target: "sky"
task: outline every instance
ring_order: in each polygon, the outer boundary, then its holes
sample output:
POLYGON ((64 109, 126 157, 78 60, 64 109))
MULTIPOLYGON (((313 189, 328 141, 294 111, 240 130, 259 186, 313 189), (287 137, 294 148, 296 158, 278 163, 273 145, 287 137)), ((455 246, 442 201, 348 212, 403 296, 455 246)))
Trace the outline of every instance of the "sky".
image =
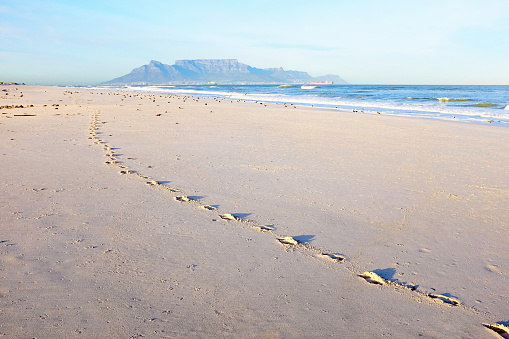
POLYGON ((21 82, 46 85, 92 85, 128 74, 132 69, 156 60, 170 65, 180 59, 237 59, 241 62, 257 68, 282 67, 286 70, 306 71, 313 76, 336 74, 351 84, 400 84, 509 85, 509 0, 323 0, 200 1, 146 0, 0 0, 0 81, 21 82))

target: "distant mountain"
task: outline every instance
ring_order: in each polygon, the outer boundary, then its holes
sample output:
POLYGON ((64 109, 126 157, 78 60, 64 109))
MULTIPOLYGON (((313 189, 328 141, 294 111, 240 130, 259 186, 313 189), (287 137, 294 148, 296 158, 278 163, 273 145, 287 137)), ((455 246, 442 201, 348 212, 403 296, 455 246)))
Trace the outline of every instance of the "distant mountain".
POLYGON ((132 84, 191 84, 208 83, 213 82, 219 84, 237 84, 244 83, 249 84, 272 83, 296 83, 323 82, 327 81, 336 84, 344 84, 348 83, 336 75, 329 75, 317 77, 310 76, 307 72, 295 71, 286 71, 282 68, 272 68, 262 69, 253 67, 239 62, 235 59, 203 59, 201 60, 177 60, 174 65, 169 65, 153 60, 148 64, 134 69, 128 74, 112 80, 102 83, 107 85, 132 84))

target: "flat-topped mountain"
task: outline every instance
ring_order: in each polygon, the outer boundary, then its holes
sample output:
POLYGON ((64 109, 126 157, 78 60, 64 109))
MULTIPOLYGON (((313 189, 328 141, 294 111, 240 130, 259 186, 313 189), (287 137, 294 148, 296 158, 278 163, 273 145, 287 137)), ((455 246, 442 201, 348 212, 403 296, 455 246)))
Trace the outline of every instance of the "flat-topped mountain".
POLYGON ((295 71, 285 71, 282 67, 261 69, 244 64, 235 59, 202 59, 200 60, 177 60, 174 65, 169 65, 153 60, 148 64, 134 69, 128 74, 112 80, 102 83, 111 85, 126 84, 189 84, 208 83, 212 82, 220 84, 234 84, 247 83, 251 84, 276 83, 297 83, 320 82, 332 82, 336 84, 344 84, 348 83, 336 75, 329 75, 317 77, 310 76, 307 72, 295 71))

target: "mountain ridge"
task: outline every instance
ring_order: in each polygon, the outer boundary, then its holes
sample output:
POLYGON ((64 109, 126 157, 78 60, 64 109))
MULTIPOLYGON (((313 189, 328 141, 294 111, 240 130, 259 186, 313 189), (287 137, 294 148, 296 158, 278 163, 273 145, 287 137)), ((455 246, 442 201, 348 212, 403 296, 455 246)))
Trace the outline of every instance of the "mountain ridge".
POLYGON ((174 84, 201 84, 205 83, 230 84, 280 84, 297 83, 320 82, 332 82, 336 84, 346 84, 348 83, 336 75, 328 75, 316 77, 310 76, 307 72, 290 70, 286 71, 282 67, 276 68, 267 68, 263 69, 250 66, 240 62, 236 59, 196 59, 192 60, 176 60, 174 65, 168 65, 152 59, 149 64, 135 68, 128 74, 103 83, 101 84, 110 85, 119 85, 146 84, 151 85, 174 84))

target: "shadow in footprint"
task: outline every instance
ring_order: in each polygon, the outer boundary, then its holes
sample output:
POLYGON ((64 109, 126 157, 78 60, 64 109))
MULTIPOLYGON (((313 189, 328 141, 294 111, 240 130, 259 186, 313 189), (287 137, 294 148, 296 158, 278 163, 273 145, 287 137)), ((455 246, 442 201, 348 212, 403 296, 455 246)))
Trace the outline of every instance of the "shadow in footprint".
POLYGON ((377 269, 372 271, 382 278, 383 278, 386 280, 393 280, 396 273, 396 269, 394 268, 388 268, 384 269, 377 269))
POLYGON ((199 200, 204 198, 204 196, 188 196, 188 198, 190 198, 192 200, 199 200))
POLYGON ((315 236, 316 235, 300 235, 298 236, 294 236, 293 239, 294 239, 299 243, 308 243, 314 240, 315 236))
POLYGON ((443 293, 442 295, 446 297, 451 298, 457 299, 457 296, 455 296, 449 293, 443 293))
POLYGON ((483 323, 484 326, 497 333, 503 338, 505 339, 509 339, 509 321, 499 321, 499 322, 491 324, 485 323, 483 323))
POLYGON ((159 184, 163 185, 171 183, 171 181, 158 181, 159 184))
POLYGON ((449 293, 438 294, 430 293, 427 295, 431 298, 440 300, 445 303, 450 304, 455 306, 460 305, 461 305, 461 303, 456 297, 449 293))
POLYGON ((232 215, 237 218, 242 219, 240 220, 245 220, 246 218, 252 214, 253 213, 233 213, 232 215))

